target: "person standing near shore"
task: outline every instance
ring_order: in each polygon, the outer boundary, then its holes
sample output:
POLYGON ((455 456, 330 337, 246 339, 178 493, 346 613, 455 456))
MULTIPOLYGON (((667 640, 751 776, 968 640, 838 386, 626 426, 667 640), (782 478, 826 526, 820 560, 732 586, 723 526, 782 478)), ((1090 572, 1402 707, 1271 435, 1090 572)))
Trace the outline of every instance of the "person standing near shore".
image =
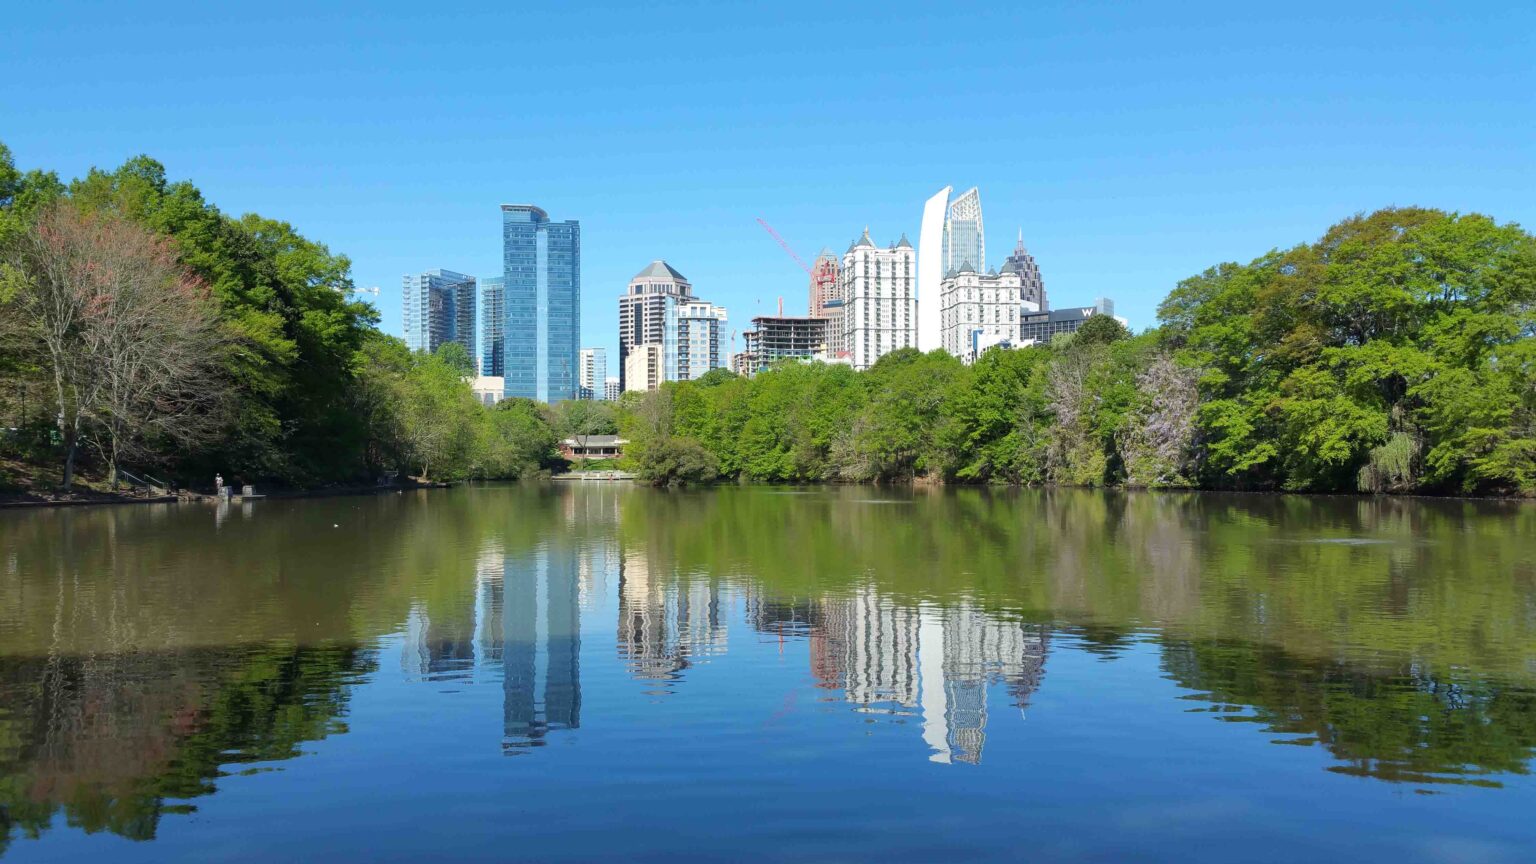
POLYGON ((222 490, 224 486, 224 482, 221 474, 216 474, 215 481, 215 496, 222 494, 222 490))

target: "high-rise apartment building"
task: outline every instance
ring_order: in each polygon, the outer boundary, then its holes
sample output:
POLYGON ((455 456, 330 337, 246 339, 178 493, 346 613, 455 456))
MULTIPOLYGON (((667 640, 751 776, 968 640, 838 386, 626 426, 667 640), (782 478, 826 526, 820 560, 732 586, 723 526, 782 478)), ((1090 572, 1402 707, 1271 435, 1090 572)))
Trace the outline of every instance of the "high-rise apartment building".
POLYGON ((504 260, 504 378, 507 396, 551 402, 576 398, 578 390, 578 361, 580 321, 580 224, 575 220, 552 222, 544 210, 532 205, 502 205, 504 260))
POLYGON ((697 379, 713 368, 720 368, 726 365, 725 348, 727 317, 727 309, 699 300, 686 302, 668 302, 664 338, 665 364, 664 380, 679 381, 697 379))
POLYGON ((1019 274, 1022 283, 1021 298, 1027 304, 1033 304, 1034 311, 1041 311, 1049 308, 1041 274, 1033 256, 1029 254, 1025 248, 1020 230, 1017 245, 1006 260, 1000 272, 1019 274))
POLYGON ((628 391, 645 391, 658 389, 664 378, 665 365, 663 345, 659 342, 631 346, 623 364, 623 390, 628 391))
POLYGON ((504 374, 505 332, 504 277, 480 279, 480 371, 481 375, 499 377, 504 374))
POLYGON ((838 278, 841 267, 839 260, 830 249, 824 248, 811 265, 808 316, 818 318, 827 316, 827 303, 837 298, 838 278))
POLYGON ((945 273, 956 272, 967 265, 977 272, 985 271, 986 265, 984 228, 979 190, 975 186, 949 203, 945 216, 943 240, 943 268, 945 273))
POLYGON ((916 253, 905 235, 887 248, 878 248, 872 243, 867 230, 845 253, 839 281, 839 293, 842 298, 842 345, 855 369, 867 369, 885 354, 898 349, 917 346, 916 253))
POLYGON ((622 393, 622 386, 620 377, 606 377, 604 387, 605 399, 609 401, 618 401, 622 393))
POLYGON ((580 398, 591 400, 603 400, 607 398, 605 384, 607 376, 606 348, 582 348, 579 355, 579 382, 580 398))
POLYGON ((657 259, 631 279, 626 293, 619 300, 619 364, 623 389, 636 389, 629 386, 627 358, 634 346, 651 343, 660 344, 664 341, 668 304, 692 299, 692 285, 682 274, 662 260, 657 259))
POLYGON ((476 355, 476 281, 474 277, 452 271, 437 269, 414 275, 406 275, 403 279, 402 316, 407 346, 414 351, 434 352, 444 343, 457 342, 464 346, 472 358, 476 355))
POLYGON ((1018 341, 1020 331, 1020 317, 1023 312, 1040 311, 1035 301, 1023 299, 1023 279, 1019 273, 1010 271, 983 274, 966 267, 957 272, 949 272, 940 284, 941 338, 943 350, 969 363, 988 347, 1018 341))

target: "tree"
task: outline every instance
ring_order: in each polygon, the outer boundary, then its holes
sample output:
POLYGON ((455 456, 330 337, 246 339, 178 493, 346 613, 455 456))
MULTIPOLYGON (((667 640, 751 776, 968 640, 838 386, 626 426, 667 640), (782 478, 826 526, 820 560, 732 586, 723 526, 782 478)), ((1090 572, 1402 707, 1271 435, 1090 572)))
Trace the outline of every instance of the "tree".
POLYGON ((475 399, 469 385, 448 362, 436 354, 417 354, 402 386, 401 425, 403 439, 422 479, 429 480, 434 476, 450 478, 466 473, 471 466, 475 452, 477 423, 483 408, 475 399))
POLYGON ((95 445, 108 469, 108 484, 115 484, 120 460, 195 446, 207 440, 219 424, 226 385, 218 373, 223 340, 204 286, 176 262, 170 242, 117 216, 88 213, 71 204, 60 203, 46 207, 21 242, 14 267, 20 273, 19 306, 30 331, 46 353, 64 448, 63 488, 71 487, 82 431, 95 445))
POLYGON ((636 463, 636 474, 643 480, 657 486, 677 487, 712 483, 718 477, 718 459, 695 440, 687 438, 670 437, 657 442, 645 450, 643 455, 636 463))
POLYGON ((476 370, 476 365, 467 348, 461 343, 454 341, 444 343, 438 347, 435 353, 441 360, 464 377, 473 377, 476 370))
POLYGON ((1084 345, 1105 344, 1129 337, 1129 333, 1125 326, 1112 316, 1105 314, 1094 314, 1084 321, 1075 334, 1075 343, 1084 345))
POLYGON ((1126 484, 1132 486, 1160 487, 1192 485, 1194 475, 1196 420, 1199 401, 1198 386, 1198 370, 1181 367, 1170 354, 1160 354, 1137 377, 1138 402, 1127 420, 1121 446, 1121 452, 1126 471, 1126 484))

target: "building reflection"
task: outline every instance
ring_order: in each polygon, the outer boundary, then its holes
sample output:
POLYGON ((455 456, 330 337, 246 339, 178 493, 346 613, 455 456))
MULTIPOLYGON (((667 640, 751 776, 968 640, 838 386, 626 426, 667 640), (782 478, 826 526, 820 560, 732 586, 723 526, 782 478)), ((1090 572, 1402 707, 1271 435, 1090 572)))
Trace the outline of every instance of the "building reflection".
POLYGON ((725 653, 727 645, 728 632, 722 612, 720 587, 712 580, 676 578, 665 581, 653 578, 653 570, 643 554, 628 550, 619 558, 618 617, 618 650, 631 675, 642 680, 673 682, 695 659, 725 653))
POLYGON ((505 557, 501 585, 500 609, 487 617, 484 631, 493 642, 499 622, 503 696, 503 748, 512 751, 541 745, 549 731, 580 727, 580 583, 576 554, 568 547, 541 546, 529 552, 505 557))
POLYGON ((543 545, 510 555, 493 547, 482 551, 477 561, 472 602, 445 609, 414 607, 407 620, 402 661, 408 676, 422 680, 456 682, 499 680, 503 693, 503 749, 513 753, 541 745, 551 731, 580 727, 580 631, 584 579, 593 575, 583 571, 577 551, 569 546, 543 545))
POLYGON ((922 736, 935 763, 979 763, 984 746, 989 691, 995 684, 1006 687, 1011 705, 1022 710, 1041 681, 1048 647, 1048 628, 988 613, 963 600, 947 605, 902 606, 866 586, 844 596, 827 597, 816 601, 809 634, 811 672, 820 687, 843 690, 844 699, 866 713, 922 716, 922 736))

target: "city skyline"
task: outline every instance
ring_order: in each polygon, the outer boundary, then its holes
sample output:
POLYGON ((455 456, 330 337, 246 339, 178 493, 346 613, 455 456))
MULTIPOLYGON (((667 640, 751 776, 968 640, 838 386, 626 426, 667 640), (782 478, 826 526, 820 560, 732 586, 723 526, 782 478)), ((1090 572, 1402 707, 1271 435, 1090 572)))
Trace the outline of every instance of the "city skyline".
MULTIPOLYGON (((990 248, 1005 249, 1020 227, 1060 304, 1109 295, 1137 330, 1154 323, 1156 305, 1179 281, 1224 261, 1248 261, 1274 248, 1313 240, 1340 218, 1390 205, 1424 205, 1536 225, 1536 136, 1526 118, 1536 75, 1524 37, 1536 24, 1536 7, 1504 4, 1432 16, 1304 4, 1257 12, 1210 5, 1166 9, 994 8, 892 7, 923 25, 889 32, 879 44, 846 45, 803 39, 808 26, 832 33, 863 24, 859 10, 791 3, 752 21, 752 42, 726 37, 744 24, 741 10, 611 7, 595 15, 558 7, 461 11, 452 50, 474 62, 443 65, 435 52, 399 53, 420 39, 422 19, 381 14, 360 22, 362 39, 313 30, 298 9, 201 8, 195 15, 34 4, 11 15, 15 50, 0 58, 0 103, 18 166, 54 168, 68 178, 145 153, 163 162, 171 180, 190 179, 227 213, 275 217, 351 259, 358 287, 380 286, 381 330, 400 334, 399 276, 441 264, 483 278, 501 273, 493 205, 526 200, 584 221, 583 287, 590 298, 615 295, 640 263, 661 256, 679 265, 740 321, 804 303, 806 276, 755 223, 762 216, 808 261, 824 244, 839 252, 863 224, 917 240, 921 202, 943 183, 985 191, 990 248), (628 54, 637 36, 670 32, 691 51, 637 65, 628 54), (524 69, 550 69, 561 88, 506 90, 524 69), (284 69, 279 88, 251 86, 262 68, 284 69), (763 86, 765 69, 795 69, 781 88, 763 86), (132 74, 102 78, 97 63, 106 55, 132 74), (1240 62, 1215 75, 1211 65, 1228 63, 1232 45, 1243 45, 1240 62), (895 100, 895 111, 865 112, 872 98, 895 100)), ((588 302, 580 342, 615 354, 616 309, 588 302)))

